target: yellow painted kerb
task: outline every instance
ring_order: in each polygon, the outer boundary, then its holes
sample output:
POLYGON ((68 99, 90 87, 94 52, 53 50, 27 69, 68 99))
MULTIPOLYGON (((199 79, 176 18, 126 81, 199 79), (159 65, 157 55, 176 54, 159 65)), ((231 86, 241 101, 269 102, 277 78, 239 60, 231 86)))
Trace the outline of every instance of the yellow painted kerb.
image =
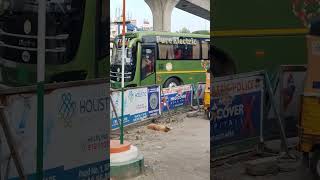
POLYGON ((256 36, 275 35, 289 35, 302 34, 306 34, 308 33, 308 29, 306 28, 282 28, 280 29, 252 29, 234 30, 227 30, 215 31, 211 31, 211 35, 213 35, 213 37, 219 37, 238 36, 256 36))

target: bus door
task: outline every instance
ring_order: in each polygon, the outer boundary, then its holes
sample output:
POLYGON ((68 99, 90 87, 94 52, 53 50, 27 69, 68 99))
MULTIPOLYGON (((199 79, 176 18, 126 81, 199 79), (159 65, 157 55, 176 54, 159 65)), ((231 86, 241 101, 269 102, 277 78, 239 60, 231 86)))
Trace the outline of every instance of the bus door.
POLYGON ((155 69, 156 57, 156 44, 142 44, 141 47, 141 66, 140 70, 141 86, 150 85, 152 85, 156 83, 155 69))

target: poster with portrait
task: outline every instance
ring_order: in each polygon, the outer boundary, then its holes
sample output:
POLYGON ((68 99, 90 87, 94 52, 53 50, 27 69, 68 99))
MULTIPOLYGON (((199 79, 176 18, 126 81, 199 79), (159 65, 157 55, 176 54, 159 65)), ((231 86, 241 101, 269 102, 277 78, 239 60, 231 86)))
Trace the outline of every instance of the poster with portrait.
MULTIPOLYGON (((300 103, 301 105, 300 98, 301 94, 303 94, 305 85, 306 71, 307 67, 304 65, 280 65, 280 71, 277 85, 274 87, 275 91, 275 104, 278 109, 283 121, 287 137, 294 137, 298 136, 298 129, 296 128, 300 117, 300 103)), ((264 123, 265 130, 264 132, 265 140, 269 140, 276 139, 280 137, 279 130, 279 125, 276 119, 277 118, 275 114, 272 109, 267 109, 269 110, 268 115, 264 123)))
POLYGON ((192 85, 183 85, 181 86, 174 87, 168 88, 163 88, 161 94, 161 107, 162 105, 161 111, 164 112, 189 105, 191 105, 192 101, 192 93, 193 95, 192 85))

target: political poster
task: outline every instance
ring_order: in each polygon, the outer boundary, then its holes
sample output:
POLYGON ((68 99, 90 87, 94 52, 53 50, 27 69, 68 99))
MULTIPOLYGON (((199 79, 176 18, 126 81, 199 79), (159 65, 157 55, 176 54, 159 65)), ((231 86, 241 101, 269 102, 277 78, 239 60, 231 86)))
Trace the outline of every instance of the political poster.
POLYGON ((193 95, 192 85, 183 85, 181 86, 174 87, 168 88, 163 88, 161 94, 161 111, 164 112, 168 111, 169 110, 173 110, 177 108, 189 105, 191 105, 192 101, 192 93, 193 95))
MULTIPOLYGON (((82 179, 106 179, 109 173, 109 161, 108 157, 109 147, 109 128, 108 115, 109 109, 108 94, 108 89, 105 83, 85 85, 51 90, 46 93, 44 99, 44 147, 43 145, 44 179, 52 180, 65 179, 75 180, 82 179)), ((3 98, 6 101, 5 114, 18 149, 18 153, 22 160, 22 167, 29 180, 36 180, 37 140, 37 96, 33 93, 19 94, 7 95, 3 98)), ((6 176, 11 180, 18 180, 19 178, 2 129, 0 128, 1 141, 0 148, 0 154, 1 158, 0 167, 1 175, 6 176)))
MULTIPOLYGON (((304 80, 306 76, 306 66, 302 65, 283 65, 280 67, 280 71, 277 85, 275 88, 275 100, 276 108, 278 108, 281 116, 283 120, 286 133, 287 137, 293 137, 298 136, 297 126, 300 115, 300 95, 303 94, 304 88, 304 80)), ((279 125, 275 115, 272 109, 269 109, 268 117, 264 123, 264 126, 266 130, 264 133, 266 139, 274 139, 279 138, 279 125)))
POLYGON ((281 87, 280 110, 280 115, 282 116, 287 137, 298 137, 298 132, 297 126, 300 118, 300 103, 301 105, 300 97, 304 90, 304 81, 306 77, 306 66, 283 66, 282 69, 282 74, 280 83, 281 87))
POLYGON ((205 83, 199 83, 193 87, 196 87, 192 90, 194 91, 193 94, 194 92, 193 99, 193 105, 198 105, 197 103, 198 103, 197 101, 199 100, 199 105, 201 105, 202 105, 204 100, 204 96, 206 85, 205 83))
POLYGON ((211 146, 213 150, 213 158, 226 155, 252 148, 255 145, 261 140, 261 126, 263 115, 263 76, 255 75, 238 77, 215 79, 212 91, 211 106, 214 116, 210 124, 211 146))

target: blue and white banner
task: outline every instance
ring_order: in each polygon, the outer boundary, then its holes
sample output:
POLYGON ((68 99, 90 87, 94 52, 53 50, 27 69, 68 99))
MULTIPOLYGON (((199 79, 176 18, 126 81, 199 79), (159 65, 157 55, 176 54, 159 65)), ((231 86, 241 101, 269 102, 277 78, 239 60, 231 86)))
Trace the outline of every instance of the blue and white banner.
MULTIPOLYGON (((160 115, 160 86, 152 86, 154 87, 149 87, 137 88, 125 90, 124 95, 124 126, 130 125, 144 120, 148 118, 160 115)), ((112 92, 111 97, 115 107, 115 111, 111 108, 110 118, 112 119, 112 129, 116 129, 119 128, 118 122, 116 116, 116 112, 120 122, 121 120, 121 96, 122 96, 120 91, 112 92)))
POLYGON ((161 107, 162 112, 166 112, 166 111, 175 109, 175 108, 191 105, 192 101, 192 93, 193 95, 192 85, 181 85, 183 86, 179 86, 170 88, 164 88, 162 89, 161 98, 161 103, 162 109, 161 107))
MULTIPOLYGON (((44 153, 43 155, 45 179, 55 180, 66 179, 70 180, 87 179, 106 179, 109 172, 109 158, 108 154, 109 150, 109 130, 110 124, 108 120, 109 105, 108 98, 108 86, 104 83, 98 84, 64 88, 51 91, 46 94, 44 98, 44 153)), ((8 105, 5 109, 5 113, 17 145, 18 153, 21 158, 24 173, 28 175, 28 179, 35 179, 36 167, 37 127, 37 95, 29 93, 27 94, 18 94, 5 97, 8 105)), ((0 157, 1 155, 0 170, 3 176, 9 168, 8 179, 19 179, 12 158, 8 159, 10 152, 1 128, 0 129, 1 140, 0 149, 0 157)))

